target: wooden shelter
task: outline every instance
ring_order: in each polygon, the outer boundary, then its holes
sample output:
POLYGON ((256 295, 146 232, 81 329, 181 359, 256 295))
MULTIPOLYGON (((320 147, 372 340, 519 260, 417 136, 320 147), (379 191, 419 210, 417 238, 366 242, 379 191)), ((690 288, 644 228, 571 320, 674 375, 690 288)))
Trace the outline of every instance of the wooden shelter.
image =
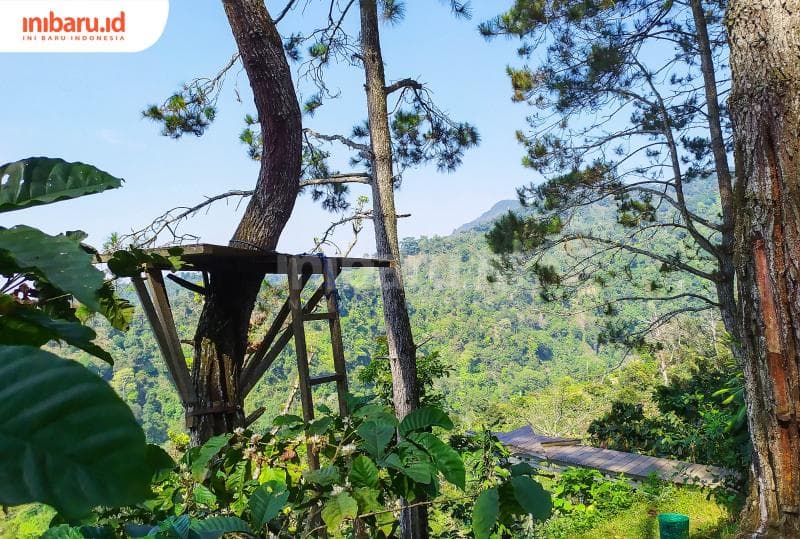
MULTIPOLYGON (((312 388, 319 384, 336 383, 340 413, 347 413, 346 396, 348 386, 345 357, 342 340, 339 301, 336 280, 344 268, 375 268, 388 267, 393 263, 389 260, 302 254, 295 255, 205 244, 182 246, 181 258, 184 263, 180 272, 202 272, 204 284, 208 285, 210 272, 228 269, 246 268, 274 275, 285 275, 288 282, 288 298, 279 310, 263 338, 245 359, 240 376, 242 399, 249 393, 290 341, 294 337, 299 383, 299 389, 304 419, 309 422, 314 418, 312 388), (311 321, 327 321, 329 326, 334 367, 334 373, 318 377, 311 377, 306 342, 305 323, 311 321), (322 275, 322 282, 306 302, 302 305, 301 294, 313 275, 322 275), (325 305, 318 311, 324 297, 325 305)), ((131 278, 167 366, 186 409, 187 423, 191 423, 197 415, 231 412, 230 403, 215 403, 211 408, 197 409, 191 377, 177 332, 166 288, 165 277, 184 287, 202 295, 206 288, 175 275, 170 264, 146 264, 141 274, 131 278)), ((148 252, 168 256, 167 249, 155 249, 148 252)))

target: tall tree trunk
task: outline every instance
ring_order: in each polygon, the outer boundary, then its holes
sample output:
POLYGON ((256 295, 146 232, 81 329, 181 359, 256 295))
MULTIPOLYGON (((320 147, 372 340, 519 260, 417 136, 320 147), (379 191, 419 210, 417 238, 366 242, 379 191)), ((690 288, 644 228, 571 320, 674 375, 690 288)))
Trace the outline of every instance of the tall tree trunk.
MULTIPOLYGON (((397 416, 401 419, 411 411, 419 406, 419 391, 416 364, 416 353, 406 301, 400 264, 400 255, 394 194, 394 180, 392 151, 388 112, 386 84, 381 48, 376 0, 360 0, 361 31, 361 47, 365 74, 373 173, 372 189, 373 197, 373 218, 378 256, 394 259, 392 267, 380 269, 380 276, 384 315, 393 385, 393 400, 397 416)), ((404 538, 422 539, 427 537, 427 513, 423 505, 402 511, 401 531, 404 538)))
MULTIPOLYGON (((274 251, 283 229, 291 214, 298 193, 301 164, 302 138, 301 114, 281 38, 262 0, 222 0, 253 94, 264 139, 264 150, 255 192, 231 241, 232 246, 274 251)), ((204 306, 195 335, 195 352, 192 374, 197 400, 190 417, 192 442, 198 444, 217 434, 229 432, 244 422, 243 397, 238 384, 246 348, 250 317, 264 277, 263 273, 244 266, 212 272, 204 306)))
POLYGON ((736 183, 734 196, 737 219, 735 238, 735 260, 741 309, 741 332, 748 420, 753 447, 753 489, 745 511, 744 528, 758 537, 800 537, 800 437, 798 430, 800 393, 800 181, 800 0, 764 0, 760 2, 732 0, 727 17, 733 81, 730 102, 735 134, 736 183))
POLYGON ((721 317, 726 330, 733 338, 734 343, 732 351, 737 360, 741 360, 741 353, 738 345, 739 337, 739 326, 736 319, 737 306, 735 296, 735 269, 733 257, 735 214, 733 204, 732 177, 729 166, 725 140, 723 135, 715 69, 706 16, 701 0, 690 0, 695 25, 696 41, 701 63, 712 154, 713 154, 722 214, 722 224, 721 241, 718 249, 719 277, 715 284, 721 317))

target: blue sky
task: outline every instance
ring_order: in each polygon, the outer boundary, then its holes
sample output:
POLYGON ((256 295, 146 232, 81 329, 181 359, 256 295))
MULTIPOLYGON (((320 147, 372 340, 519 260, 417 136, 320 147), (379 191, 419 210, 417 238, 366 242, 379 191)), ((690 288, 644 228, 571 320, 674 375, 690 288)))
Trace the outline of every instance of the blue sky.
MULTIPOLYGON (((76 200, 4 215, 1 226, 24 222, 52 233, 79 228, 90 233, 90 243, 101 244, 111 231, 126 232, 146 224, 168 208, 200 202, 205 197, 233 189, 249 189, 254 185, 258 170, 238 140, 245 114, 254 110, 245 73, 233 71, 219 100, 219 118, 205 136, 176 141, 160 136, 158 126, 140 118, 140 111, 148 104, 161 101, 186 80, 215 73, 236 50, 219 0, 171 0, 169 21, 161 40, 149 50, 135 54, 0 54, 3 71, 0 111, 0 161, 5 162, 33 155, 47 155, 92 163, 127 180, 122 189, 76 200), (238 89, 242 103, 234 99, 238 89)), ((487 44, 479 35, 475 25, 508 7, 511 1, 475 1, 472 21, 453 19, 446 4, 437 0, 408 0, 405 20, 398 25, 383 25, 383 45, 389 81, 413 76, 429 85, 439 105, 455 118, 475 124, 481 135, 481 145, 467 154, 462 167, 452 174, 439 174, 433 166, 408 172, 397 196, 398 210, 413 216, 400 222, 400 236, 448 234, 457 226, 477 216, 501 199, 514 197, 514 188, 533 179, 533 173, 520 166, 521 149, 515 141, 514 130, 525 127, 526 106, 512 103, 504 66, 515 61, 515 42, 500 39, 487 44)), ((326 104, 313 118, 304 118, 305 125, 326 133, 345 133, 366 117, 361 70, 343 65, 329 72, 330 87, 341 90, 342 98, 326 104)), ((333 218, 305 196, 299 200, 278 248, 288 252, 305 252, 333 218)), ((227 243, 243 209, 221 204, 183 226, 209 243, 227 243)), ((284 34, 320 23, 322 0, 309 0, 309 7, 282 21, 280 28, 284 34)), ((372 236, 364 234, 356 250, 358 254, 373 251, 372 236)), ((276 13, 285 2, 267 0, 267 6, 276 13)), ((354 30, 358 23, 355 9, 346 23, 354 30)), ((300 94, 310 95, 314 89, 300 81, 300 94)), ((368 192, 359 186, 353 190, 354 195, 368 192)))

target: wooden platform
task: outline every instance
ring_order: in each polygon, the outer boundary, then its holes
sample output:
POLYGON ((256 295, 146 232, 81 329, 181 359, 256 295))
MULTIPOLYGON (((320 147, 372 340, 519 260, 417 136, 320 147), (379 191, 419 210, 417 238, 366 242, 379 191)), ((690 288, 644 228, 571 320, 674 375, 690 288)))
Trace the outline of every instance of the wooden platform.
POLYGON ((696 464, 680 461, 580 445, 578 440, 561 438, 555 438, 538 435, 528 426, 506 433, 496 433, 497 437, 514 455, 523 459, 552 464, 565 467, 572 466, 591 468, 609 474, 624 474, 632 478, 641 480, 653 473, 664 480, 680 484, 692 484, 711 487, 720 485, 726 477, 733 477, 736 472, 720 467, 696 464))
MULTIPOLYGON (((180 257, 184 264, 180 271, 207 271, 231 269, 241 269, 243 264, 270 274, 287 274, 290 259, 296 259, 301 274, 313 274, 322 275, 324 271, 321 255, 312 254, 300 254, 294 255, 277 252, 210 244, 193 244, 166 248, 145 249, 145 252, 160 255, 168 259, 173 249, 181 249, 180 257)), ((337 272, 345 268, 370 268, 391 267, 392 260, 374 258, 342 257, 325 257, 337 272)), ((150 269, 171 270, 171 264, 149 264, 150 269)), ((104 254, 99 260, 106 262, 110 256, 104 254)))

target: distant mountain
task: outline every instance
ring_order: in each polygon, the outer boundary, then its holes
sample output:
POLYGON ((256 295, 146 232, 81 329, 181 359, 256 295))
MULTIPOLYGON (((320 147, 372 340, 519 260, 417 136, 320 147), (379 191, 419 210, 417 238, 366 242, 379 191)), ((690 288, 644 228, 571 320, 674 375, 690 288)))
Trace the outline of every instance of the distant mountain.
POLYGON ((493 205, 490 209, 475 219, 456 228, 453 232, 454 234, 476 230, 488 230, 489 225, 496 220, 509 211, 518 211, 523 209, 518 200, 514 199, 502 200, 493 205))

